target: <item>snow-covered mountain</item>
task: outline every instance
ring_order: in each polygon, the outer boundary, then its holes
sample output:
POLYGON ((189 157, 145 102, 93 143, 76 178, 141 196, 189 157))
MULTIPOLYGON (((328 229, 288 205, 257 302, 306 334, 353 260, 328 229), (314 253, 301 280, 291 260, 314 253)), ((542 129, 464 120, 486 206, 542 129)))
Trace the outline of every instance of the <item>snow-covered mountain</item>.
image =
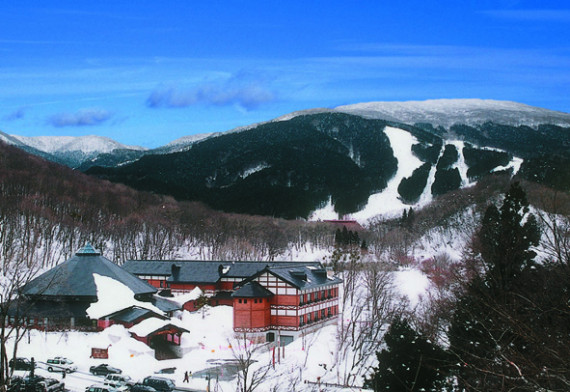
POLYGON ((408 124, 423 123, 431 123, 434 127, 441 126, 447 128, 455 124, 477 125, 487 122, 514 126, 523 125, 534 127, 541 124, 551 124, 570 128, 570 114, 531 106, 515 102, 505 101, 474 99, 438 99, 436 100, 397 102, 375 102, 361 103, 336 107, 335 111, 357 115, 370 118, 401 122, 408 124))
POLYGON ((483 176, 501 171, 563 190, 570 188, 570 174, 566 169, 570 163, 570 114, 530 106, 513 102, 475 99, 436 100, 400 102, 373 102, 342 106, 333 109, 317 108, 295 112, 270 120, 221 132, 186 136, 161 147, 150 150, 122 145, 107 138, 95 137, 46 137, 26 138, 2 133, 0 137, 33 153, 52 154, 48 158, 111 181, 123 182, 136 188, 174 196, 179 199, 203 201, 218 210, 295 218, 329 218, 351 214, 360 221, 380 213, 400 211, 407 206, 429 203, 433 197, 471 185, 483 176))
MULTIPOLYGON (((10 135, 0 132, 0 140, 13 145, 50 160, 75 168, 87 161, 94 160, 99 156, 113 154, 119 156, 125 155, 129 156, 134 153, 140 156, 146 149, 142 147, 125 145, 106 137, 94 135, 82 136, 42 136, 30 137, 15 135, 10 135)), ((120 162, 125 161, 118 156, 115 161, 120 162)))
POLYGON ((161 154, 177 152, 186 150, 196 143, 221 134, 223 133, 219 132, 214 132, 212 133, 204 133, 184 136, 174 140, 163 146, 154 149, 148 152, 150 153, 161 154))
POLYGON ((30 137, 11 135, 12 138, 23 144, 44 152, 52 154, 57 153, 76 152, 80 152, 87 155, 91 155, 95 153, 107 153, 117 149, 125 149, 142 151, 147 149, 142 147, 125 145, 106 137, 94 135, 82 136, 42 136, 30 137))
POLYGON ((532 129, 484 124, 477 128, 461 126, 445 132, 430 126, 415 126, 332 111, 320 111, 315 114, 299 114, 256 125, 245 130, 228 132, 194 143, 191 148, 176 154, 147 154, 144 159, 114 168, 91 168, 87 173, 112 181, 121 182, 136 188, 174 196, 179 199, 203 201, 215 209, 240 213, 279 216, 287 218, 332 219, 348 214, 361 221, 379 214, 400 214, 405 207, 424 205, 435 197, 473 184, 483 177, 495 172, 505 172, 514 175, 537 168, 528 152, 537 153, 537 145, 550 152, 566 143, 565 133, 543 125, 540 131, 532 129))

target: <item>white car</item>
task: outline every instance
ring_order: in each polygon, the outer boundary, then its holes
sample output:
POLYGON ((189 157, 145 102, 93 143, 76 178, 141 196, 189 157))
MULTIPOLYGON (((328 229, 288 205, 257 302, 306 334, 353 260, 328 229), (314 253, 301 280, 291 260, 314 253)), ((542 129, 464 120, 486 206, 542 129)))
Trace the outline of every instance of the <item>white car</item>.
POLYGON ((50 372, 56 371, 69 373, 77 371, 77 366, 74 365, 73 361, 63 357, 57 357, 46 360, 47 370, 50 372))
POLYGON ((125 392, 129 391, 127 386, 122 386, 118 388, 113 387, 109 385, 99 384, 95 384, 90 386, 85 389, 85 392, 125 392))
POLYGON ((109 374, 105 377, 104 382, 104 384, 107 385, 117 388, 134 384, 132 380, 128 375, 118 374, 109 374))

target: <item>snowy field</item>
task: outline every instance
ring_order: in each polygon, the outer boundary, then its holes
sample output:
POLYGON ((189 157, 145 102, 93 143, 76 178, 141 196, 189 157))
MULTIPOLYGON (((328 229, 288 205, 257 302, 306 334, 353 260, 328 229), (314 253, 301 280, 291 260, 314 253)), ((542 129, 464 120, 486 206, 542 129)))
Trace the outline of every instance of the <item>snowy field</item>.
MULTIPOLYGON (((88 370, 90 366, 106 363, 121 370, 135 381, 141 381, 144 377, 158 373, 163 369, 175 368, 173 373, 159 374, 159 376, 171 378, 179 388, 206 390, 208 382, 205 376, 211 374, 210 391, 235 391, 237 383, 236 374, 223 374, 232 371, 217 365, 234 361, 237 353, 255 349, 253 369, 274 363, 257 391, 310 391, 317 387, 313 384, 305 384, 304 381, 338 383, 338 370, 343 367, 337 363, 337 325, 327 325, 316 332, 300 338, 273 354, 269 347, 252 345, 250 341, 244 341, 233 332, 233 312, 230 306, 217 306, 191 313, 187 311, 180 312, 177 316, 181 325, 191 332, 182 334, 181 346, 184 353, 183 358, 159 361, 154 358, 154 352, 146 345, 133 339, 123 326, 114 325, 98 333, 76 332, 44 332, 33 330, 26 334, 18 346, 18 357, 35 358, 39 365, 38 374, 62 379, 62 373, 48 373, 44 363, 50 357, 61 356, 71 359, 78 368, 77 372, 67 375, 63 380, 70 391, 84 391, 86 387, 103 381, 103 377, 91 375, 88 370), (109 360, 90 358, 92 348, 108 348, 109 360), (185 371, 191 371, 193 376, 187 384, 183 382, 185 371)), ((412 267, 394 272, 393 280, 396 290, 396 297, 407 296, 412 307, 419 303, 430 286, 430 282, 425 275, 412 267)), ((362 385, 362 380, 357 380, 356 385, 362 385)), ((22 370, 14 373, 23 375, 22 370)))

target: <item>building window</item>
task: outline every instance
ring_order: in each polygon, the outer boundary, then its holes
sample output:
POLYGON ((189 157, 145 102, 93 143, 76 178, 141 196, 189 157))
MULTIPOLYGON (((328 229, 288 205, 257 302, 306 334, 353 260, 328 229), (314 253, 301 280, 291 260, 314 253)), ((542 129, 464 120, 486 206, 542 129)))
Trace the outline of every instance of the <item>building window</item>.
POLYGON ((244 299, 244 304, 247 304, 247 299, 244 299))
POLYGON ((304 316, 300 316, 299 323, 299 324, 301 327, 304 323, 304 316))
POLYGON ((324 319, 325 317, 325 309, 322 309, 321 312, 321 318, 324 319))
POLYGON ((241 303, 242 303, 242 299, 238 299, 238 302, 241 303))
POLYGON ((311 321, 311 315, 309 312, 307 315, 307 323, 310 323, 311 321))

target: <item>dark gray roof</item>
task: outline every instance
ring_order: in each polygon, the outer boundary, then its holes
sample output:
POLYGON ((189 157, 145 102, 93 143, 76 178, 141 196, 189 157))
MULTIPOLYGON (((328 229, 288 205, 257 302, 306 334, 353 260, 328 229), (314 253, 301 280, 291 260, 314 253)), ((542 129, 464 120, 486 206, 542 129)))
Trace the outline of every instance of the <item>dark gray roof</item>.
POLYGON ((231 295, 233 297, 250 298, 270 297, 274 295, 273 293, 264 287, 256 281, 252 281, 245 284, 231 295))
POLYGON ((114 279, 124 284, 132 290, 135 295, 152 294, 156 292, 155 288, 107 259, 89 245, 87 245, 76 253, 73 257, 29 282, 21 288, 22 293, 29 296, 52 297, 62 298, 67 297, 79 297, 97 299, 96 287, 93 275, 94 273, 114 279))
POLYGON ((322 267, 317 267, 308 265, 310 266, 297 266, 293 268, 285 266, 271 267, 258 273, 255 277, 259 276, 262 272, 269 272, 280 279, 289 283, 298 289, 305 290, 313 288, 317 288, 322 286, 339 284, 343 281, 337 277, 328 277, 327 271, 322 267))
POLYGON ((148 318, 151 317, 157 317, 165 320, 165 317, 154 312, 148 309, 133 306, 117 312, 115 312, 105 317, 112 320, 124 322, 129 323, 133 322, 142 317, 148 318))
POLYGON ((18 308, 16 302, 12 302, 8 312, 9 316, 20 317, 24 313, 30 317, 56 319, 65 319, 69 320, 72 316, 77 319, 87 318, 86 310, 90 305, 89 303, 77 301, 59 301, 55 300, 39 301, 32 301, 21 299, 21 302, 18 308))
POLYGON ((158 308, 164 312, 170 312, 178 310, 182 310, 183 306, 175 302, 159 296, 158 295, 154 295, 151 300, 150 302, 158 308))
POLYGON ((268 266, 272 267, 287 266, 293 268, 300 266, 312 266, 316 268, 323 266, 318 262, 270 262, 248 261, 185 261, 169 260, 161 261, 139 260, 129 260, 123 264, 122 268, 136 275, 144 275, 167 276, 169 282, 194 283, 214 283, 218 281, 223 277, 244 279, 248 278, 262 270, 268 266))

